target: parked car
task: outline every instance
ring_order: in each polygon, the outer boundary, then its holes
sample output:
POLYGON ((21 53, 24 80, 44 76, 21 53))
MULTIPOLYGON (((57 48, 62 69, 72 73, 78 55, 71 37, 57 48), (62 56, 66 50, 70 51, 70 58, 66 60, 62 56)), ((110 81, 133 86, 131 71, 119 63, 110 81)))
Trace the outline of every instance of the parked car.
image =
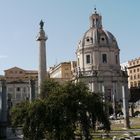
POLYGON ((111 120, 115 120, 116 119, 114 115, 110 115, 109 118, 111 120))
POLYGON ((131 140, 140 140, 140 136, 135 136, 131 138, 133 139, 131 140))

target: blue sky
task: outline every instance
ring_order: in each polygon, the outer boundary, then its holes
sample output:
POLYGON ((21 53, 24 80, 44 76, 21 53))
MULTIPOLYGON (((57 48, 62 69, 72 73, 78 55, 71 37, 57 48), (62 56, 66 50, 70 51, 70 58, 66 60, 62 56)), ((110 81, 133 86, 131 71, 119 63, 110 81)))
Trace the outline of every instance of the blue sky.
POLYGON ((95 4, 98 12, 102 15, 103 25, 104 28, 112 33, 117 39, 120 50, 120 54, 121 62, 124 62, 136 58, 140 56, 139 48, 140 34, 140 1, 138 0, 132 1, 134 0, 0 0, 0 74, 3 74, 3 70, 16 66, 28 70, 38 70, 38 42, 36 41, 36 37, 39 31, 39 23, 42 18, 45 23, 44 28, 48 37, 46 44, 47 50, 47 67, 49 67, 64 61, 75 60, 75 51, 76 51, 78 42, 83 35, 89 28, 89 17, 94 10, 95 4))

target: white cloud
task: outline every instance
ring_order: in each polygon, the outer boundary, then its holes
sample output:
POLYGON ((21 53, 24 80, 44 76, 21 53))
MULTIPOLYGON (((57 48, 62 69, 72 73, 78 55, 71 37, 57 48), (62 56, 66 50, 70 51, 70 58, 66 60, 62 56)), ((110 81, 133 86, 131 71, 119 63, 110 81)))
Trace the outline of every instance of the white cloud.
POLYGON ((5 55, 0 55, 0 59, 3 58, 7 58, 9 56, 5 55))

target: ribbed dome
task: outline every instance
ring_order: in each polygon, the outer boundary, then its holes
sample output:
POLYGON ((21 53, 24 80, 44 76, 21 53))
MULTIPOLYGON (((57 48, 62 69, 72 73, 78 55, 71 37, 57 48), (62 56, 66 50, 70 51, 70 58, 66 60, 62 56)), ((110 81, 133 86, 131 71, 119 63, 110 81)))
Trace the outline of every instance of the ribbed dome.
POLYGON ((101 15, 99 15, 95 10, 95 14, 94 12, 90 17, 90 29, 87 31, 85 33, 82 39, 80 40, 78 48, 82 48, 85 47, 83 48, 92 47, 116 47, 118 48, 117 42, 114 36, 110 32, 103 29, 102 26, 102 19, 101 15))
POLYGON ((108 47, 118 47, 117 42, 114 36, 108 31, 102 29, 90 28, 84 35, 80 42, 79 47, 81 46, 81 47, 85 46, 86 47, 90 46, 89 47, 92 45, 94 48, 94 46, 103 47, 101 46, 108 47))

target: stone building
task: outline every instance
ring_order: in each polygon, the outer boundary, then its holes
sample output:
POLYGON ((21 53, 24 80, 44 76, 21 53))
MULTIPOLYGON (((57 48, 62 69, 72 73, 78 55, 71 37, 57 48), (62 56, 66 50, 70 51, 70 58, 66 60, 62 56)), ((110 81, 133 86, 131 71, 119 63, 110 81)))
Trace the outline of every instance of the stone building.
POLYGON ((17 67, 13 67, 13 68, 8 69, 4 71, 4 76, 1 77, 1 81, 2 79, 6 80, 7 96, 7 98, 10 102, 10 104, 14 105, 24 100, 30 99, 30 81, 31 79, 35 81, 36 90, 35 91, 36 96, 37 96, 38 86, 37 87, 38 72, 34 70, 25 70, 17 67))
POLYGON ((59 82, 69 81, 72 80, 73 76, 73 73, 76 67, 76 61, 71 61, 67 62, 62 62, 59 64, 52 67, 50 67, 49 71, 49 75, 51 79, 52 78, 59 82))
POLYGON ((77 60, 77 66, 75 74, 75 80, 78 81, 82 81, 86 83, 89 87, 92 92, 100 93, 102 94, 104 99, 108 101, 110 101, 114 103, 117 102, 122 101, 123 92, 124 93, 126 97, 124 98, 128 98, 128 83, 127 85, 128 79, 127 72, 122 70, 121 71, 120 60, 120 50, 117 43, 116 39, 113 35, 113 34, 103 28, 102 23, 102 17, 95 9, 94 13, 89 17, 90 22, 90 26, 88 30, 86 31, 81 39, 78 44, 76 52, 77 60))
POLYGON ((130 89, 131 96, 130 97, 130 101, 133 108, 133 110, 132 114, 137 111, 140 111, 140 57, 138 58, 136 58, 132 60, 128 61, 128 63, 127 68, 129 77, 128 80, 128 85, 130 89))
POLYGON ((129 77, 128 82, 129 87, 140 87, 140 57, 129 61, 128 62, 128 73, 129 77))
MULTIPOLYGON (((35 95, 37 98, 38 94, 38 71, 36 70, 25 70, 21 68, 17 67, 13 67, 4 71, 4 75, 0 75, 0 80, 4 80, 6 81, 7 95, 7 99, 11 101, 7 103, 10 104, 14 105, 21 102, 21 101, 28 100, 29 100, 31 95, 30 94, 30 80, 34 80, 35 82, 35 95)), ((50 67, 48 74, 46 71, 46 79, 49 74, 50 78, 52 78, 61 83, 63 82, 72 80, 73 72, 75 69, 76 65, 76 61, 71 61, 67 62, 62 62, 56 66, 50 67)))

